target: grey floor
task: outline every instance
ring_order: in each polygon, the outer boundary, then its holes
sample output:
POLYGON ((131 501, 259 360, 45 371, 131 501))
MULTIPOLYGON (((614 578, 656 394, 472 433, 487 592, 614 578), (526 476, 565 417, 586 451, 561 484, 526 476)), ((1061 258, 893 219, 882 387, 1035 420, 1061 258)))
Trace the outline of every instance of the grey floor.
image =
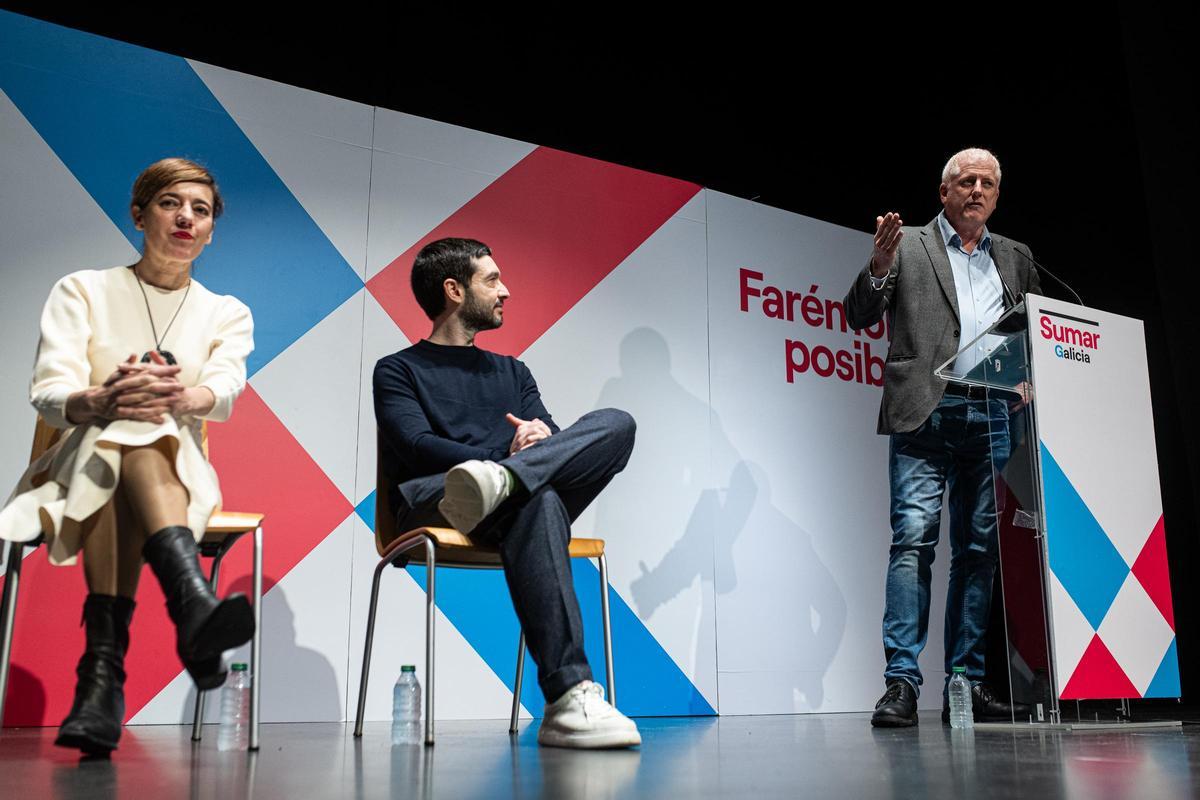
POLYGON ((591 753, 537 748, 535 723, 526 723, 516 738, 506 735, 506 721, 446 722, 439 725, 436 747, 391 747, 388 723, 370 724, 361 740, 351 737, 349 726, 337 724, 276 724, 263 726, 261 750, 253 756, 216 750, 216 728, 206 728, 205 741, 193 746, 185 728, 170 726, 129 727, 112 761, 85 761, 52 745, 54 728, 5 730, 0 737, 0 798, 229 798, 385 798, 827 797, 850 798, 1030 797, 1047 798, 1180 798, 1200 796, 1200 725, 1171 729, 1078 733, 1038 732, 1029 729, 961 735, 939 725, 935 714, 916 730, 873 731, 867 714, 639 719, 645 742, 640 750, 591 753))

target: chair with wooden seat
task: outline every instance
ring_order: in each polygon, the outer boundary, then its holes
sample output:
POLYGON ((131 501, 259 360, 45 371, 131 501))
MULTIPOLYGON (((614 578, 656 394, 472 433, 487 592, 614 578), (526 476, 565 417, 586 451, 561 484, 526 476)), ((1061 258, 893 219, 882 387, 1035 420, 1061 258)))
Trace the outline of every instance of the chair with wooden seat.
MULTIPOLYGON (((502 569, 499 549, 477 544, 464 534, 452 528, 422 527, 401 533, 396 528, 396 521, 388 502, 389 487, 383 476, 377 455, 377 471, 375 513, 375 541, 380 558, 373 575, 354 733, 354 737, 362 737, 369 674, 381 577, 387 566, 418 563, 427 565, 426 638, 425 745, 432 745, 434 741, 435 610, 436 602, 435 576, 437 568, 486 569, 502 569)), ((604 539, 571 538, 569 549, 570 558, 597 559, 599 566, 603 636, 607 685, 610 703, 616 706, 608 591, 608 576, 604 539)), ((523 630, 519 638, 515 679, 509 733, 516 734, 523 678, 526 642, 523 630)), ((377 454, 383 451, 377 438, 377 454)))
MULTIPOLYGON (((252 596, 255 631, 251 645, 250 671, 252 676, 250 714, 249 750, 258 750, 259 744, 262 568, 263 534, 261 529, 265 514, 232 512, 218 509, 211 517, 203 537, 198 544, 199 555, 213 559, 209 583, 216 590, 221 561, 236 541, 248 533, 253 533, 253 563, 252 596)), ((6 580, 0 608, 0 704, 0 721, 2 721, 7 689, 20 577, 25 547, 37 548, 43 541, 43 537, 27 542, 10 542, 6 562, 6 580)), ((39 415, 36 425, 30 462, 34 461, 59 440, 63 430, 49 426, 39 415)), ((198 690, 195 705, 192 740, 200 741, 205 693, 198 690)), ((202 448, 206 459, 208 455, 207 422, 202 426, 202 448)))

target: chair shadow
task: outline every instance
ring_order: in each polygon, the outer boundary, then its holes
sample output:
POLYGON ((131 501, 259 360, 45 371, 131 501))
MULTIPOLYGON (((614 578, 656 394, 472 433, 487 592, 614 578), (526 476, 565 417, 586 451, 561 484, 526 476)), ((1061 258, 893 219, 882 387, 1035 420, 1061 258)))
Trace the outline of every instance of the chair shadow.
MULTIPOLYGON (((303 721, 340 721, 344 718, 342 696, 333 667, 324 655, 297 642, 294 613, 281 586, 272 578, 264 576, 262 651, 261 721, 280 722, 303 721)), ((221 691, 208 691, 205 706, 205 723, 219 722, 221 691)), ((191 684, 181 708, 181 722, 190 723, 193 719, 196 689, 191 684)), ((247 575, 237 579, 229 587, 230 593, 251 594, 252 578, 247 575)), ((249 663, 249 643, 227 655, 230 663, 249 663)))

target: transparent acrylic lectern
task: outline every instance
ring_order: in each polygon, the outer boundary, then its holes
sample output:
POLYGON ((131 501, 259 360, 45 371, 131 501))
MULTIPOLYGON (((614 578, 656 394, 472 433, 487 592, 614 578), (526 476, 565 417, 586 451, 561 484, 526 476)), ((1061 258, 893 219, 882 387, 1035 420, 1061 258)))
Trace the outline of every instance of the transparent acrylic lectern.
POLYGON ((995 511, 998 523, 999 568, 997 572, 1003 611, 994 608, 989 632, 988 671, 994 690, 1031 709, 1026 718, 1012 720, 1018 723, 1059 723, 1061 718, 1052 672, 1054 664, 1047 613, 1046 554, 1042 515, 1036 427, 1032 397, 1034 389, 1030 366, 1025 305, 1020 303, 1004 314, 987 332, 971 342, 935 371, 936 376, 953 383, 982 388, 984 398, 1002 412, 992 415, 991 441, 995 511), (995 668, 1000 658, 1006 658, 1007 670, 995 668), (997 625, 1003 620, 1003 637, 997 636, 997 625), (1000 637, 1006 648, 998 646, 1000 637))
MULTIPOLYGON (((1030 295, 934 372, 945 381, 973 388, 969 395, 988 402, 994 509, 997 524, 999 609, 995 602, 988 631, 987 677, 999 694, 1030 710, 1005 725, 1028 724, 1067 730, 1143 727, 1179 727, 1179 721, 1161 720, 1131 721, 1130 698, 1179 696, 1169 680, 1159 684, 1157 675, 1178 675, 1172 642, 1153 681, 1144 667, 1154 667, 1173 632, 1149 600, 1132 609, 1106 597, 1121 624, 1110 629, 1103 623, 1078 622, 1072 630, 1068 605, 1074 601, 1061 592, 1064 578, 1085 595, 1103 584, 1104 575, 1088 566, 1093 552, 1072 537, 1081 522, 1064 516, 1064 494, 1057 478, 1055 493, 1048 495, 1042 471, 1060 466, 1048 457, 1046 434, 1057 433, 1056 443, 1073 456, 1087 449, 1063 434, 1063 408, 1086 396, 1091 416, 1105 408, 1110 420, 1104 441, 1125 441, 1128 450, 1096 450, 1096 469, 1080 469, 1076 459, 1075 479, 1092 491, 1121 491, 1139 480, 1150 488, 1139 495, 1153 517, 1161 514, 1156 470, 1131 471, 1124 464, 1131 449, 1141 448, 1153 455, 1153 432, 1149 422, 1149 384, 1141 367, 1142 388, 1115 406, 1112 392, 1098 394, 1095 385, 1110 386, 1114 374, 1133 384, 1145 357, 1140 321, 1030 295), (1085 671, 1079 654, 1070 650, 1080 631, 1107 641, 1124 661, 1124 687, 1094 683, 1084 685, 1073 682, 1085 671), (1086 326, 1095 340, 1080 340, 1092 353, 1072 359, 1076 351, 1053 340, 1055 322, 1086 326), (1083 718, 1080 703, 1093 699, 1107 703, 1094 720, 1083 718), (1061 702, 1070 696, 1074 720, 1064 720, 1061 702), (1103 329, 1107 350, 1097 347, 1103 329), (1034 377, 1043 370, 1040 394, 1034 377), (1065 663, 1072 674, 1056 675, 1065 663), (1043 429, 1039 431, 1038 408, 1043 414, 1043 429), (1131 684, 1130 674, 1140 677, 1138 685, 1131 684), (1142 649, 1152 658, 1138 660, 1142 649), (1033 353, 1032 340, 1042 349, 1033 353)), ((1119 578, 1132 569, 1139 586, 1154 586, 1121 560, 1115 568, 1119 578)), ((1101 531, 1098 548, 1113 547, 1107 531, 1101 531)), ((1165 572, 1166 552, 1156 556, 1165 572)), ((1091 429, 1084 429, 1085 438, 1097 439, 1091 429)), ((1112 615, 1107 611, 1095 617, 1107 621, 1112 615)), ((1128 542, 1128 529, 1116 530, 1128 542)))

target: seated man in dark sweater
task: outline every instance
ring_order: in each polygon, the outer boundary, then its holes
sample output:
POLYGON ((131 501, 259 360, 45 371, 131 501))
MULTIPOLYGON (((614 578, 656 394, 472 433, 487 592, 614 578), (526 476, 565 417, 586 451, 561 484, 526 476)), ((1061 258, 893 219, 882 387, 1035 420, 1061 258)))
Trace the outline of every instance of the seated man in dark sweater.
POLYGON ((373 380, 376 421, 381 432, 382 464, 392 489, 388 500, 402 531, 426 525, 450 525, 480 542, 499 547, 512 601, 538 669, 538 681, 547 702, 538 737, 539 744, 579 748, 622 747, 641 744, 637 726, 604 700, 602 687, 594 683, 584 651, 582 623, 568 556, 571 523, 627 463, 634 443, 635 423, 627 413, 609 408, 591 412, 561 431, 543 405, 535 382, 523 362, 474 347, 475 334, 501 326, 507 292, 489 248, 476 240, 452 238, 426 244, 413 262, 412 287, 419 304, 434 324, 429 338, 377 362, 373 380))

